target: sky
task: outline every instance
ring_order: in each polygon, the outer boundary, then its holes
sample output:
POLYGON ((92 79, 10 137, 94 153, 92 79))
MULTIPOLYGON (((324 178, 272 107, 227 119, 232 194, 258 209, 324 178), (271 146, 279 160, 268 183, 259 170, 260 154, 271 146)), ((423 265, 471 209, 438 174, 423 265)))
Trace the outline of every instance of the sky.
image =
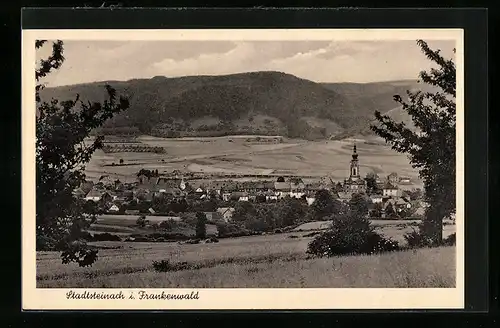
MULTIPOLYGON (((412 79, 417 79, 419 72, 433 67, 417 45, 415 40, 380 41, 193 41, 77 41, 64 41, 64 55, 66 59, 61 68, 47 76, 43 81, 49 87, 100 81, 108 81, 115 80, 124 81, 137 78, 150 78, 156 76, 174 77, 196 75, 220 75, 256 71, 279 71, 316 82, 356 82, 360 83, 412 79)), ((452 58, 455 45, 454 40, 432 40, 427 43, 433 49, 441 49, 441 53, 447 58, 452 58)), ((50 53, 50 44, 46 43, 44 47, 37 51, 37 60, 47 57, 50 53)))

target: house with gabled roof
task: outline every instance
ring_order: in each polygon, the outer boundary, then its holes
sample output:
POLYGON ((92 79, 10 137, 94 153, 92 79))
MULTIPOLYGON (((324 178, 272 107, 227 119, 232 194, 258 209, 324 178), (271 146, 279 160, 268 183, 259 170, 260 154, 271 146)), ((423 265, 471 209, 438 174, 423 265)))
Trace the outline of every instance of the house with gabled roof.
POLYGON ((305 184, 302 179, 303 178, 297 177, 293 177, 289 179, 290 187, 291 190, 301 190, 305 189, 305 184))
POLYGON ((89 192, 85 197, 85 200, 89 201, 93 201, 96 202, 100 201, 103 195, 103 194, 107 193, 103 190, 100 190, 96 188, 92 188, 89 192))
POLYGON ((395 172, 390 173, 387 177, 387 181, 393 184, 399 183, 398 182, 398 174, 395 172))
POLYGON ((203 212, 205 215, 206 219, 213 222, 214 221, 222 221, 223 219, 223 218, 222 214, 217 211, 213 212, 203 212))
POLYGON ((263 185, 265 191, 269 191, 273 190, 274 186, 274 182, 272 181, 265 181, 264 180, 263 185))
POLYGON ((304 196, 306 196, 306 192, 302 190, 298 189, 300 190, 294 190, 290 191, 289 195, 290 197, 299 199, 303 197, 304 196))
POLYGON ((308 197, 310 196, 306 197, 307 204, 310 206, 311 205, 315 202, 315 197, 308 197))
POLYGON ((305 185, 305 189, 307 192, 311 192, 313 193, 319 190, 325 189, 322 183, 320 182, 313 182, 305 185))
POLYGON ((372 194, 371 196, 370 194, 370 198, 372 202, 372 203, 376 204, 377 203, 382 203, 383 199, 384 196, 380 194, 372 194))
POLYGON ((200 188, 204 189, 206 188, 208 184, 207 181, 203 180, 191 180, 187 183, 193 192, 200 188))
POLYGON ((233 207, 222 207, 217 209, 217 212, 220 213, 224 221, 228 222, 231 221, 233 214, 235 210, 233 207))
POLYGON ((79 198, 83 198, 89 193, 87 192, 86 192, 80 188, 76 188, 72 193, 75 197, 79 198))
POLYGON ((139 188, 133 191, 133 198, 138 201, 152 201, 154 195, 154 191, 150 191, 149 189, 145 189, 139 188))
POLYGON ((154 181, 154 178, 149 177, 143 174, 141 174, 137 176, 137 182, 140 186, 142 184, 149 183, 150 181, 154 181))
POLYGON ((352 193, 341 191, 342 192, 337 192, 336 194, 338 198, 341 202, 346 202, 350 201, 351 197, 352 197, 352 193))
POLYGON ((289 192, 290 190, 290 182, 276 182, 275 181, 274 186, 275 191, 284 191, 289 192))
POLYGON ((227 182, 225 181, 210 181, 207 187, 208 190, 213 191, 214 191, 219 195, 221 194, 227 182))
POLYGON ((222 195, 222 200, 227 202, 228 201, 231 199, 231 192, 223 192, 222 195))
POLYGON ((80 186, 79 190, 80 189, 87 194, 94 187, 94 183, 91 181, 84 181, 80 186))
POLYGON ((283 198, 287 196, 289 196, 291 190, 290 186, 291 188, 290 182, 283 181, 282 182, 280 178, 279 181, 274 182, 274 189, 275 195, 279 198, 283 198))
POLYGON ((401 196, 401 192, 397 185, 394 184, 389 181, 388 181, 384 184, 383 191, 383 196, 386 197, 399 197, 401 196))
POLYGON ((411 178, 406 176, 402 176, 400 177, 399 178, 399 183, 405 185, 411 184, 411 178))
POLYGON ((224 193, 225 192, 230 192, 228 193, 235 191, 239 191, 239 186, 238 182, 230 180, 226 181, 222 189, 224 193))
POLYGON ((117 212, 121 209, 115 204, 112 204, 108 210, 110 212, 117 212))
POLYGON ((412 205, 411 204, 408 200, 402 197, 401 197, 397 199, 396 198, 395 205, 397 210, 400 211, 406 210, 410 209, 412 205))
POLYGON ((232 200, 243 201, 249 201, 249 194, 246 192, 235 192, 231 193, 231 198, 232 200))

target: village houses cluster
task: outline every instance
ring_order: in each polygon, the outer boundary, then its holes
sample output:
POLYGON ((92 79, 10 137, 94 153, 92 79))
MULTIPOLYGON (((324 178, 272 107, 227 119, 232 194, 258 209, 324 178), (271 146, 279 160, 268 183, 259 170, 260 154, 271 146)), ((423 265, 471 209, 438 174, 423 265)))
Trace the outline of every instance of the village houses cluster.
MULTIPOLYGON (((366 179, 361 177, 359 167, 359 160, 355 144, 349 170, 349 177, 342 182, 324 178, 316 182, 306 183, 299 177, 279 177, 274 180, 256 181, 190 179, 177 172, 167 176, 160 175, 154 171, 142 170, 134 182, 125 183, 118 180, 113 181, 108 175, 101 176, 97 183, 88 182, 74 192, 88 201, 105 202, 110 213, 120 212, 120 208, 125 207, 131 202, 152 202, 155 197, 161 197, 172 200, 206 200, 214 198, 222 202, 273 202, 288 197, 303 198, 309 206, 314 203, 316 191, 323 189, 329 190, 334 197, 344 202, 348 202, 355 193, 364 194, 374 204, 378 204, 384 218, 384 211, 389 205, 397 211, 404 211, 416 206, 417 202, 404 195, 401 186, 411 184, 410 178, 400 177, 395 173, 391 173, 384 179, 376 178, 375 182, 377 193, 370 190, 366 179)), ((235 207, 219 207, 217 211, 225 221, 230 221, 235 207)), ((138 210, 125 210, 123 214, 138 214, 138 210)), ((150 215, 156 214, 153 208, 149 208, 150 215)))

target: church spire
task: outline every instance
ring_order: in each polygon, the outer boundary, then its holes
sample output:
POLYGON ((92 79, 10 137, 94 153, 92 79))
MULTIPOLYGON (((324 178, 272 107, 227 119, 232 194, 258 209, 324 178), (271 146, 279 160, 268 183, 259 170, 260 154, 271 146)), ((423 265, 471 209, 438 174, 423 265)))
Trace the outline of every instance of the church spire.
POLYGON ((357 150, 356 145, 354 142, 353 151, 352 158, 353 160, 357 160, 358 158, 357 150))
POLYGON ((353 180, 357 180, 360 178, 359 171, 358 155, 357 153, 356 144, 354 144, 353 149, 352 159, 350 165, 350 179, 353 180))

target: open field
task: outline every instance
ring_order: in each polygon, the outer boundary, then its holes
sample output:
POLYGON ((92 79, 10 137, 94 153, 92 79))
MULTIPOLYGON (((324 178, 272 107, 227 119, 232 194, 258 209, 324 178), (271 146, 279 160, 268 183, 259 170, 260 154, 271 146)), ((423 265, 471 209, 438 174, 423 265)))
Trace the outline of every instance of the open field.
MULTIPOLYGON (((207 173, 255 174, 259 175, 274 174, 323 177, 328 176, 336 180, 343 180, 348 174, 349 162, 351 158, 353 140, 333 141, 335 140, 311 141, 284 139, 283 143, 271 144, 246 140, 252 136, 244 136, 181 138, 162 138, 143 136, 137 139, 145 145, 165 148, 165 154, 143 153, 118 153, 106 154, 101 151, 96 152, 88 166, 86 172, 89 178, 97 178, 103 174, 109 174, 124 181, 128 178, 134 179, 133 175, 142 168, 149 169, 157 169, 161 172, 176 170, 207 173), (124 160, 125 166, 104 166, 113 163, 118 163, 120 159, 124 160)), ((417 173, 409 164, 406 155, 397 153, 385 145, 371 144, 366 144, 361 140, 356 140, 362 175, 372 171, 384 176, 392 172, 411 177, 414 181, 418 180, 417 173)))
MULTIPOLYGON (((94 233, 101 233, 106 232, 122 236, 122 237, 133 234, 148 233, 152 233, 151 229, 143 229, 136 226, 137 215, 101 215, 98 219, 96 223, 92 225, 89 232, 94 233)), ((420 222, 419 220, 372 220, 371 223, 380 233, 397 241, 402 245, 405 241, 403 235, 410 232, 417 227, 420 222)), ((323 230, 329 227, 331 221, 315 221, 302 224, 291 231, 294 232, 306 232, 323 230)), ((449 235, 455 232, 455 225, 449 220, 445 220, 443 230, 443 237, 445 238, 449 235)), ((168 219, 168 217, 160 216, 146 216, 146 218, 151 224, 155 223, 159 223, 168 219)), ((217 231, 217 227, 211 223, 206 225, 208 235, 214 235, 217 231)), ((191 233, 195 233, 190 230, 176 231, 174 232, 191 233)))
MULTIPOLYGON (((124 237, 128 235, 155 232, 150 228, 141 228, 137 226, 136 222, 139 216, 140 215, 102 215, 98 218, 96 223, 91 225, 89 232, 94 234, 97 233, 103 233, 105 232, 118 235, 124 237)), ((152 224, 158 224, 169 219, 169 217, 161 216, 147 216, 144 217, 152 224)), ((213 224, 206 224, 207 235, 212 236, 217 232, 217 227, 213 224)), ((177 231, 171 231, 173 232, 187 234, 194 234, 194 229, 185 229, 177 231)))
MULTIPOLYGON (((219 243, 207 244, 195 244, 124 242, 97 242, 92 244, 106 248, 99 251, 99 260, 91 268, 80 268, 76 264, 62 265, 58 252, 37 252, 37 287, 44 287, 300 287, 450 287, 454 285, 454 248, 428 249, 381 255, 344 257, 332 259, 308 259, 306 253, 307 246, 313 237, 306 237, 307 231, 278 234, 221 239, 219 243), (165 273, 156 273, 152 267, 152 261, 168 260, 174 263, 186 262, 197 268, 165 273)), ((380 232, 388 236, 393 235, 402 239, 402 230, 390 226, 380 228, 380 232)), ((447 231, 444 235, 451 233, 451 226, 444 226, 447 231)))

